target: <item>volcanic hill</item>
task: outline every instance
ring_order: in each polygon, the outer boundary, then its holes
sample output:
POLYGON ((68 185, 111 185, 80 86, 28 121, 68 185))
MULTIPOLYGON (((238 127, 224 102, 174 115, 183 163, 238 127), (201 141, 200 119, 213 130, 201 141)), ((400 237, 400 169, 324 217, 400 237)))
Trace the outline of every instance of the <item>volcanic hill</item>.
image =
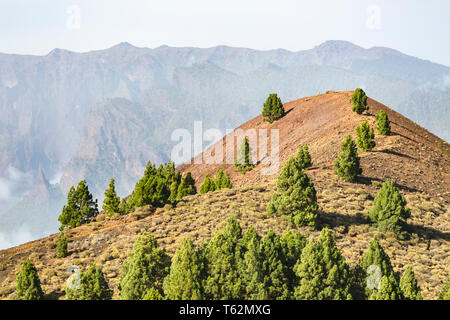
MULTIPOLYGON (((366 250, 369 241, 377 233, 397 272, 403 271, 408 264, 412 265, 425 299, 436 299, 437 293, 450 274, 450 147, 446 142, 384 105, 372 99, 368 99, 369 110, 361 116, 353 112, 350 92, 330 92, 285 103, 286 116, 270 125, 259 116, 243 124, 239 129, 279 129, 279 171, 286 160, 297 153, 300 144, 308 144, 314 165, 305 171, 313 181, 318 194, 320 228, 329 227, 334 230, 338 246, 350 265, 354 265, 366 250), (356 138, 355 129, 364 119, 375 127, 375 113, 385 109, 391 122, 391 136, 375 136, 376 146, 372 151, 360 153, 363 174, 355 183, 344 182, 334 175, 333 163, 343 139, 349 134, 356 138), (380 232, 370 224, 367 217, 378 189, 387 178, 393 181, 405 196, 412 215, 408 222, 410 239, 400 240, 391 232, 380 232)), ((161 246, 173 254, 183 237, 189 237, 197 244, 212 236, 215 230, 223 227, 228 217, 237 217, 244 229, 251 224, 262 234, 271 228, 280 235, 288 226, 295 227, 281 217, 268 217, 266 207, 275 188, 277 174, 262 175, 263 163, 257 164, 253 170, 244 174, 236 172, 232 164, 192 164, 180 165, 177 170, 192 173, 199 187, 207 173, 213 175, 219 167, 229 172, 234 188, 184 197, 175 206, 167 205, 163 208, 142 207, 125 216, 108 217, 101 213, 90 223, 69 231, 69 255, 65 258, 55 259, 57 234, 0 252, 0 298, 9 299, 14 298, 15 280, 21 261, 29 257, 38 269, 44 291, 48 298, 63 298, 69 267, 75 265, 85 269, 93 263, 101 266, 114 292, 114 298, 118 298, 118 283, 122 264, 131 248, 136 237, 144 231, 153 233, 161 246)), ((224 138, 197 156, 197 160, 222 148, 236 149, 234 145, 227 145, 224 138)), ((308 237, 317 237, 320 231, 305 227, 298 229, 308 237)))

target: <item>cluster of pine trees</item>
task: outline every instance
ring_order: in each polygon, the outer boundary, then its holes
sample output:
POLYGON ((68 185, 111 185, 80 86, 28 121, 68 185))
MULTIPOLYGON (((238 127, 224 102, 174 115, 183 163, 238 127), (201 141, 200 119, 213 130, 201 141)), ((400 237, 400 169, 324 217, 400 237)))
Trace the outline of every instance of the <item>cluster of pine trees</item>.
POLYGON ((207 174, 200 188, 200 193, 205 193, 226 188, 232 188, 232 183, 229 175, 227 171, 224 173, 223 169, 219 169, 216 173, 215 178, 212 178, 207 174))
POLYGON ((157 207, 161 207, 168 203, 172 203, 187 195, 196 193, 195 182, 189 171, 183 179, 180 173, 175 171, 175 167, 174 163, 170 162, 160 165, 157 169, 154 164, 148 162, 143 176, 136 185, 131 196, 126 202, 126 206, 128 210, 147 205, 151 205, 157 207))
MULTIPOLYGON (((172 258, 163 249, 159 248, 156 239, 150 234, 145 233, 137 238, 127 260, 123 264, 119 285, 120 298, 127 300, 154 300, 167 299, 171 300, 226 299, 265 299, 338 300, 358 299, 381 300, 422 300, 421 291, 411 266, 407 266, 402 274, 394 270, 388 256, 376 236, 371 240, 367 249, 355 267, 349 267, 336 244, 333 232, 324 227, 317 240, 312 238, 308 241, 305 236, 298 231, 289 228, 281 237, 270 229, 262 238, 251 225, 244 233, 236 218, 230 218, 224 230, 216 232, 214 236, 197 247, 189 239, 183 239, 180 247, 172 258)), ((100 268, 94 265, 85 271, 78 271, 77 275, 69 279, 66 289, 66 299, 81 300, 106 300, 112 298, 112 292, 100 268)), ((44 295, 36 269, 30 261, 26 260, 17 276, 17 299, 42 299, 44 295)), ((450 299, 450 284, 448 280, 439 293, 439 299, 450 299)))
MULTIPOLYGON (((120 199, 116 192, 114 179, 110 180, 109 186, 105 192, 105 197, 102 208, 107 215, 111 216, 115 214, 126 214, 138 207, 149 205, 156 207, 161 207, 168 203, 172 203, 188 195, 196 194, 195 181, 189 171, 183 178, 180 173, 175 171, 175 164, 170 162, 160 165, 158 168, 149 161, 146 166, 144 175, 136 185, 131 196, 127 199, 120 199)), ((67 205, 65 205, 59 218, 61 224, 60 231, 64 230, 66 227, 73 228, 89 222, 99 214, 97 200, 94 201, 92 195, 89 190, 86 180, 81 180, 76 189, 71 187, 67 199, 67 205)))

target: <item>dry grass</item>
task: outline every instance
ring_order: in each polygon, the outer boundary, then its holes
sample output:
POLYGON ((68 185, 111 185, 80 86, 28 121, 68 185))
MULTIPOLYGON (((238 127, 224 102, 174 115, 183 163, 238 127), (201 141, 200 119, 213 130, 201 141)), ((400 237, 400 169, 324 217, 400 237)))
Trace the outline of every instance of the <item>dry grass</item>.
MULTIPOLYGON (((251 224, 263 235, 270 227, 280 234, 291 224, 281 217, 268 217, 265 210, 274 189, 274 180, 258 186, 222 190, 202 195, 187 196, 174 207, 168 206, 155 210, 151 208, 141 208, 131 215, 109 219, 101 226, 96 222, 70 231, 69 256, 62 259, 55 258, 54 242, 56 235, 41 240, 38 245, 24 247, 9 254, 4 250, 0 259, 0 297, 9 299, 14 296, 15 278, 19 263, 29 257, 39 270, 44 291, 52 298, 63 298, 65 282, 69 275, 67 270, 72 264, 84 268, 94 263, 102 267, 107 278, 115 293, 114 298, 118 298, 118 283, 121 267, 137 236, 146 230, 153 233, 162 247, 166 248, 169 253, 173 254, 184 236, 191 238, 197 245, 212 236, 215 230, 223 228, 228 217, 236 216, 245 230, 251 224)), ((408 204, 412 211, 412 217, 409 222, 412 231, 410 239, 399 241, 392 233, 380 233, 368 223, 367 216, 376 190, 371 185, 343 183, 326 173, 317 174, 311 169, 308 174, 315 180, 320 208, 320 225, 335 229, 337 244, 350 265, 354 265, 366 249, 369 241, 375 234, 379 235, 381 243, 390 256, 396 271, 402 271, 408 263, 413 266, 425 299, 434 299, 444 280, 450 276, 449 232, 450 228, 448 204, 422 194, 406 193, 408 204)), ((299 229, 308 237, 317 237, 320 231, 305 227, 299 229)))

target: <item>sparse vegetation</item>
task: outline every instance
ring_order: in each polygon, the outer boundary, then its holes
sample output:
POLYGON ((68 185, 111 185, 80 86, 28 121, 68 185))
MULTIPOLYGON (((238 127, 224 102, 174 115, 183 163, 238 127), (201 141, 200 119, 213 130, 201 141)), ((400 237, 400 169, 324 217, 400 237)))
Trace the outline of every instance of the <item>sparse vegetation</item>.
POLYGON ((66 257, 68 253, 68 248, 67 250, 68 244, 68 237, 63 233, 65 232, 60 232, 60 234, 58 238, 56 246, 57 252, 56 257, 58 258, 62 258, 66 257))

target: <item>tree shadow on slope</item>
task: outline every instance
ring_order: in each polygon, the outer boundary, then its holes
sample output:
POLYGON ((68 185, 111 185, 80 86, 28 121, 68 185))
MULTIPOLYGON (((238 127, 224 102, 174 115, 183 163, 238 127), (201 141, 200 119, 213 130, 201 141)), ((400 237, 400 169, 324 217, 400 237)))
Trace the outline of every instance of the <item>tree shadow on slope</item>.
POLYGON ((441 240, 450 241, 450 234, 449 232, 445 232, 429 227, 415 224, 411 223, 408 223, 405 228, 409 233, 414 234, 412 233, 417 234, 420 238, 424 238, 428 240, 441 240))
MULTIPOLYGON (((362 176, 358 176, 356 182, 359 183, 370 186, 371 185, 373 185, 373 182, 383 183, 386 181, 379 178, 373 177, 362 176)), ((399 184, 392 179, 388 177, 387 179, 390 179, 393 183, 398 189, 403 190, 410 192, 422 192, 422 190, 420 190, 403 185, 399 184)))
POLYGON ((347 214, 343 214, 335 212, 325 212, 319 209, 318 218, 318 224, 320 229, 326 227, 331 228, 335 228, 341 226, 348 227, 352 225, 369 225, 370 222, 363 214, 359 213, 353 215, 347 214))
POLYGON ((419 160, 415 158, 405 154, 401 153, 388 149, 384 149, 382 150, 372 150, 372 152, 384 153, 393 155, 406 158, 412 160, 418 161, 419 160))

